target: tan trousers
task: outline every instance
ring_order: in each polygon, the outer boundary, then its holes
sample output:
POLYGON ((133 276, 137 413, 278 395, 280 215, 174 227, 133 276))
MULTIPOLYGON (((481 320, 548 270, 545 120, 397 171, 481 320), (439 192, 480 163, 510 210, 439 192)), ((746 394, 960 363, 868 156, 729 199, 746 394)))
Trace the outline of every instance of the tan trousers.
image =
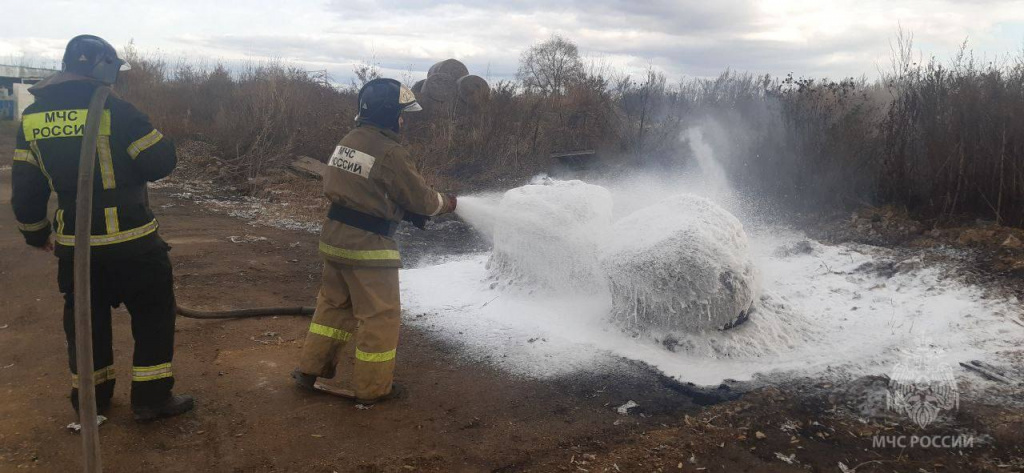
POLYGON ((352 387, 358 399, 375 399, 391 392, 400 325, 400 300, 398 268, 357 267, 326 261, 316 308, 303 348, 299 369, 304 373, 326 378, 334 377, 336 367, 343 357, 343 351, 349 341, 354 339, 355 347, 352 387))

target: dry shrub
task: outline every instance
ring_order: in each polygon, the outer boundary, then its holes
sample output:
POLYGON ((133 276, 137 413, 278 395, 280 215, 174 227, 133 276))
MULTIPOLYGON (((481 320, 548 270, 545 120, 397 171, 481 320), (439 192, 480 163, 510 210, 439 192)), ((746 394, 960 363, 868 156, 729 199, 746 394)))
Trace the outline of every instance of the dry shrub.
MULTIPOLYGON (((893 204, 907 208, 918 218, 946 221, 966 216, 1024 226, 1024 56, 1009 65, 980 64, 965 50, 948 65, 912 60, 909 36, 899 37, 892 71, 878 81, 781 78, 726 72, 714 79, 693 78, 671 83, 652 67, 637 79, 580 63, 575 47, 558 37, 556 48, 534 47, 531 51, 556 51, 555 55, 523 55, 529 66, 520 69, 519 80, 493 83, 489 100, 472 107, 456 99, 407 116, 406 136, 421 172, 439 189, 459 191, 512 186, 552 167, 550 153, 596 148, 608 170, 684 167, 693 159, 681 137, 687 128, 700 125, 735 187, 798 210, 837 211, 868 205, 893 204)), ((199 139, 215 145, 226 178, 250 183, 299 154, 325 160, 338 140, 354 125, 356 86, 338 87, 324 74, 303 71, 277 63, 252 64, 230 73, 222 64, 208 68, 183 63, 172 68, 162 61, 139 57, 131 47, 126 53, 134 67, 118 87, 121 94, 147 111, 158 126, 173 137, 199 139)), ((373 76, 365 69, 360 78, 373 76)))
POLYGON ((249 64, 232 73, 221 63, 208 69, 192 64, 180 64, 172 71, 163 60, 141 57, 130 46, 125 55, 133 65, 132 71, 124 74, 117 88, 119 93, 148 113, 154 123, 167 134, 175 138, 196 138, 214 145, 222 170, 220 178, 240 182, 249 182, 301 155, 325 159, 338 141, 352 126, 355 113, 354 95, 350 89, 335 87, 326 74, 301 70, 274 62, 249 64))
POLYGON ((884 81, 895 99, 881 125, 885 138, 885 161, 880 184, 884 200, 903 203, 930 217, 946 221, 965 215, 978 216, 1001 223, 1018 226, 1024 225, 1024 55, 1008 66, 1002 67, 992 63, 979 64, 964 46, 948 66, 931 59, 925 63, 913 62, 910 36, 901 36, 893 71, 884 81))

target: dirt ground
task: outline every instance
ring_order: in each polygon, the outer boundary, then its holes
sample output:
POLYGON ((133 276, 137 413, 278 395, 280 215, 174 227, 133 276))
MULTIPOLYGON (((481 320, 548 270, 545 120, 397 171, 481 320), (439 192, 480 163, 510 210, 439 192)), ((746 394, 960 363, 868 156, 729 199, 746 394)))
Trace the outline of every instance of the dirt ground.
MULTIPOLYGON (((140 426, 131 420, 126 381, 119 385, 109 422, 101 428, 103 463, 110 472, 164 471, 168 472, 527 471, 1000 471, 1024 471, 1024 417, 1019 409, 965 399, 955 414, 927 431, 928 435, 967 432, 981 439, 972 447, 954 449, 873 447, 871 436, 923 433, 903 418, 861 416, 864 393, 877 392, 885 380, 862 379, 836 386, 798 379, 777 387, 737 385, 725 390, 698 390, 667 379, 642 364, 625 361, 611 369, 546 380, 516 378, 494 368, 463 359, 453 344, 404 328, 396 377, 409 391, 404 398, 363 410, 344 400, 299 392, 287 377, 296 362, 309 321, 300 316, 226 321, 179 319, 175 357, 176 391, 197 396, 198 409, 182 417, 140 426), (631 399, 641 406, 622 416, 614 409, 631 399)), ((63 429, 74 417, 68 401, 69 381, 53 257, 25 247, 10 210, 9 129, 0 131, 0 257, 0 471, 74 471, 80 467, 81 438, 63 429)), ((275 305, 311 305, 317 290, 320 266, 313 233, 251 226, 244 220, 211 213, 190 202, 172 197, 173 189, 164 188, 152 193, 162 232, 171 245, 179 299, 183 305, 211 308, 275 305)), ((115 311, 116 369, 120 376, 129 371, 131 339, 127 313, 115 311)), ((1020 405, 1019 390, 1008 395, 1020 405)))

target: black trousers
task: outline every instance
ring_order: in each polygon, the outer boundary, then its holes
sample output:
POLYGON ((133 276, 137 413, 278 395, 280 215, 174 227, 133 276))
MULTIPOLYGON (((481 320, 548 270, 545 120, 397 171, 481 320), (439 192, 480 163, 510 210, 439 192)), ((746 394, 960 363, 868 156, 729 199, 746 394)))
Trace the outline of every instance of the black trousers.
MULTIPOLYGON (((97 404, 100 411, 109 406, 115 383, 112 337, 111 309, 123 303, 130 314, 134 346, 132 374, 131 402, 133 406, 157 406, 170 397, 174 381, 171 364, 173 352, 176 310, 171 263, 166 250, 161 249, 134 257, 110 261, 93 261, 91 271, 92 334, 97 404)), ((77 371, 75 340, 73 260, 61 258, 58 265, 58 285, 65 298, 64 317, 64 328, 67 339, 69 365, 72 375, 71 403, 78 410, 77 371)))

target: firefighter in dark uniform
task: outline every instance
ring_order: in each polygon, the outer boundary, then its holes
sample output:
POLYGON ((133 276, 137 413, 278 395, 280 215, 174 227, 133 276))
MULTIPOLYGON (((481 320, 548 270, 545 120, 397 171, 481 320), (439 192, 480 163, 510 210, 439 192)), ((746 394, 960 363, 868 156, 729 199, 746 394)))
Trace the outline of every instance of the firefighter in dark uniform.
MULTIPOLYGON (((109 409, 115 382, 113 364, 111 308, 124 304, 130 314, 134 341, 131 400, 135 420, 143 421, 177 415, 193 409, 193 397, 171 395, 174 382, 172 363, 176 312, 169 247, 157 233, 158 223, 148 205, 147 183, 166 177, 176 165, 175 146, 149 123, 148 118, 129 103, 111 95, 105 103, 97 146, 93 211, 91 287, 96 394, 99 413, 109 409)), ((64 295, 64 323, 72 380, 71 403, 78 410, 73 285, 73 264, 78 164, 90 99, 97 86, 115 84, 119 72, 128 66, 109 43, 95 36, 84 35, 73 38, 66 47, 62 71, 29 89, 36 101, 25 110, 17 138, 12 170, 14 213, 27 243, 44 251, 53 250, 58 258, 58 288, 64 295), (46 207, 52 191, 56 193, 58 208, 49 220, 46 207)))

